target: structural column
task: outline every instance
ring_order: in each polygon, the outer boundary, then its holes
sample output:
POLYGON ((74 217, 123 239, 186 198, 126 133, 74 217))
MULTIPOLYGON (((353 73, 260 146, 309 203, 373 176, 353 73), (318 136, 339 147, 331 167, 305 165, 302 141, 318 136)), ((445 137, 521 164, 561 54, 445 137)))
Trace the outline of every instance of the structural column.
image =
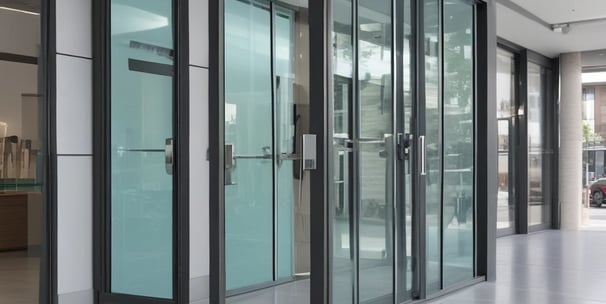
POLYGON ((559 183, 559 196, 561 207, 561 229, 578 229, 581 221, 582 195, 582 109, 581 53, 561 53, 560 60, 560 80, 561 84, 560 117, 560 122, 559 183))

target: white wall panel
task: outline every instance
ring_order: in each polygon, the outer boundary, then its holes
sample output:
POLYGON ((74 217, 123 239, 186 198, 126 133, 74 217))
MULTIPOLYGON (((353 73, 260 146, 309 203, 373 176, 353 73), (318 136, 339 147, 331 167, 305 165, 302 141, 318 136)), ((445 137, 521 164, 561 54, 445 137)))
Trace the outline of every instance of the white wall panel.
POLYGON ((67 56, 57 55, 57 147, 57 154, 92 154, 92 61, 90 60, 67 56))
POLYGON ((189 0, 189 18, 190 28, 189 26, 190 36, 189 42, 190 46, 190 64, 203 67, 208 67, 209 42, 208 41, 209 30, 208 9, 208 0, 189 0))
POLYGON ((60 53, 80 56, 90 58, 92 57, 92 0, 56 0, 56 10, 57 46, 57 52, 60 53))
POLYGON ((57 231, 58 235, 57 242, 58 294, 65 294, 92 289, 92 168, 92 156, 78 157, 71 156, 65 157, 59 156, 57 162, 57 218, 57 231))
POLYGON ((209 163, 206 159, 206 153, 208 145, 208 70, 196 67, 191 67, 190 70, 190 260, 190 276, 193 278, 209 275, 209 163))

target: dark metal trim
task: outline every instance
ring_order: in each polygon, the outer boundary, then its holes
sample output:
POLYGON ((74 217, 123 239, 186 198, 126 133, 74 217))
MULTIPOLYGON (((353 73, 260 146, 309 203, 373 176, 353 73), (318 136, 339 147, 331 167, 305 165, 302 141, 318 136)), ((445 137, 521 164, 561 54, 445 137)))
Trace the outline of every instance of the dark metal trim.
MULTIPOLYGON (((427 252, 426 231, 426 177, 419 174, 420 173, 419 160, 420 158, 419 149, 412 149, 412 156, 414 165, 412 172, 413 176, 413 215, 412 219, 414 232, 412 241, 413 257, 415 255, 413 287, 413 298, 425 299, 427 294, 427 275, 426 271, 427 267, 426 262, 427 252)), ((416 102, 413 101, 414 124, 417 137, 426 134, 425 119, 425 101, 426 97, 425 80, 426 80, 425 73, 426 66, 425 55, 425 4, 420 0, 413 0, 415 4, 414 7, 416 14, 414 30, 415 35, 415 45, 414 52, 416 76, 415 89, 416 102)))
MULTIPOLYGON (((551 124, 550 126, 552 143, 551 144, 553 152, 552 159, 552 168, 553 172, 551 172, 552 180, 551 189, 559 189, 559 178, 560 174, 559 163, 559 151, 560 143, 559 130, 560 122, 559 124, 560 110, 560 89, 559 85, 560 75, 560 69, 559 58, 552 59, 552 79, 550 79, 552 86, 552 102, 550 103, 551 109, 551 113, 547 112, 551 115, 551 124)), ((560 229, 561 217, 561 212, 559 196, 559 191, 551 191, 553 196, 552 199, 551 218, 552 222, 551 229, 560 229)))
POLYGON ((225 266, 225 216, 224 193, 224 70, 224 0, 209 1, 209 134, 209 163, 210 167, 209 176, 210 183, 209 196, 210 253, 210 282, 209 286, 210 294, 210 303, 217 304, 224 304, 226 293, 225 266))
MULTIPOLYGON (((39 60, 37 57, 23 55, 17 54, 12 53, 0 52, 0 61, 6 61, 18 63, 30 64, 34 64, 34 65, 38 64, 39 60)), ((42 13, 40 18, 44 18, 43 17, 42 13)), ((42 29, 43 31, 46 29, 42 29)))
POLYGON ((44 158, 44 176, 45 182, 43 186, 43 206, 41 251, 40 264, 39 304, 58 304, 57 271, 57 168, 56 91, 56 4, 55 0, 48 1, 41 1, 40 27, 41 39, 41 58, 39 59, 38 82, 39 93, 42 94, 42 121, 41 125, 45 126, 41 133, 44 158))
POLYGON ((174 196, 173 201, 175 221, 173 228, 176 241, 176 265, 172 266, 175 274, 173 291, 176 303, 188 304, 190 300, 190 199, 190 131, 190 110, 189 41, 189 0, 173 0, 173 13, 175 18, 173 32, 176 55, 175 61, 174 98, 175 110, 173 111, 174 145, 175 160, 174 165, 173 192, 174 196))
POLYGON ((311 260, 310 303, 324 304, 331 303, 329 287, 331 272, 329 266, 330 241, 332 237, 328 234, 330 227, 329 218, 331 202, 329 198, 329 185, 332 181, 331 170, 328 165, 331 155, 328 150, 330 146, 327 140, 331 131, 331 119, 329 106, 331 99, 329 90, 331 82, 330 69, 328 53, 332 47, 330 34, 328 30, 332 28, 331 21, 332 0, 325 1, 309 1, 309 24, 310 60, 309 75, 313 75, 310 79, 310 133, 317 135, 317 170, 311 171, 310 182, 310 214, 311 260))
POLYGON ((518 75, 519 81, 519 93, 516 107, 517 123, 516 142, 517 140, 516 159, 516 168, 515 172, 517 176, 516 185, 516 201, 518 202, 516 212, 516 216, 517 232, 521 234, 528 234, 528 228, 528 169, 527 165, 528 161, 527 140, 527 91, 528 93, 527 80, 528 62, 526 49, 520 53, 520 58, 518 75))
POLYGON ((477 102, 477 147, 476 168, 483 168, 477 170, 477 179, 476 190, 477 195, 476 250, 476 276, 485 276, 487 281, 494 281, 496 277, 496 229, 497 167, 497 122, 495 118, 496 112, 496 50, 497 46, 496 31, 496 6, 495 1, 478 2, 477 6, 477 102))
POLYGON ((515 43, 500 37, 497 37, 497 47, 518 55, 525 49, 521 46, 515 43))
POLYGON ((106 96, 108 96, 107 80, 105 68, 109 61, 107 49, 107 16, 109 1, 93 1, 93 36, 99 39, 93 39, 93 137, 93 242, 93 277, 94 303, 101 303, 101 295, 106 285, 105 273, 106 273, 105 258, 107 254, 104 243, 106 232, 103 225, 106 221, 105 203, 108 182, 105 176, 105 166, 108 162, 106 158, 106 150, 109 140, 106 135, 107 131, 104 126, 108 123, 106 119, 108 111, 105 105, 106 96))
POLYGON ((164 64, 135 59, 129 58, 128 63, 129 70, 139 72, 158 75, 171 77, 175 75, 175 70, 173 66, 168 64, 164 64))

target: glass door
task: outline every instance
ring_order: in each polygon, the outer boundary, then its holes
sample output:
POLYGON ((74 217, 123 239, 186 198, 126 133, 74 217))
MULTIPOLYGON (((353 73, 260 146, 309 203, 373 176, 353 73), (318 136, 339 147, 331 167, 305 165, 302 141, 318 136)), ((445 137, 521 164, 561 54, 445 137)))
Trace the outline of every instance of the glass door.
POLYGON ((106 260, 107 282, 101 301, 113 303, 133 303, 136 297, 138 303, 156 303, 161 300, 176 300, 176 244, 175 213, 173 165, 173 140, 175 132, 173 128, 175 85, 174 74, 173 2, 169 0, 144 1, 112 0, 108 5, 110 34, 108 38, 109 102, 106 108, 108 118, 107 134, 109 141, 106 148, 109 189, 107 212, 107 255, 106 260))
POLYGON ((331 278, 330 299, 333 303, 398 303, 424 298, 442 290, 473 279, 475 275, 475 61, 475 7, 472 1, 408 0, 395 1, 335 0, 332 4, 331 93, 329 105, 332 120, 329 153, 332 157, 329 213, 331 242, 329 265, 331 278), (422 15, 421 22, 412 22, 416 12, 422 15))
POLYGON ((497 101, 498 137, 498 188, 497 211, 497 223, 498 235, 506 235, 515 233, 516 229, 515 186, 513 171, 515 163, 514 152, 516 148, 515 133, 516 135, 516 115, 515 111, 517 102, 516 65, 516 58, 515 54, 501 48, 497 48, 497 101))
POLYGON ((273 1, 259 0, 225 0, 225 97, 224 108, 225 182, 225 266, 227 295, 231 296, 309 276, 309 177, 303 169, 301 159, 303 134, 308 133, 309 121, 307 90, 309 86, 307 68, 308 57, 307 14, 305 9, 273 1))

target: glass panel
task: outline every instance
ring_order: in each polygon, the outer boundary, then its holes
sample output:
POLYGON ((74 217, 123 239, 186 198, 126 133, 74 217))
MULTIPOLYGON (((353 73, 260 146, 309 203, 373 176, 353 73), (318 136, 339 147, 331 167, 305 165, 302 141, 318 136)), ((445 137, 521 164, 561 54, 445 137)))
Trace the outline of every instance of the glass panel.
POLYGON ((528 190, 529 218, 529 225, 536 225, 544 222, 545 204, 543 192, 544 190, 543 172, 544 154, 543 156, 544 144, 543 139, 545 135, 545 110, 544 106, 545 102, 544 86, 543 82, 544 72, 540 66, 529 62, 528 67, 528 142, 528 190))
POLYGON ((426 286, 428 295, 441 289, 441 274, 440 253, 441 249, 440 230, 441 181, 442 177, 441 166, 441 113, 440 62, 439 52, 440 46, 440 25, 439 0, 424 0, 424 35, 425 71, 425 96, 426 146, 426 166, 427 174, 425 179, 426 183, 425 193, 426 205, 426 286))
MULTIPOLYGON (((47 301, 45 294, 39 299, 40 260, 44 207, 43 192, 46 187, 45 173, 47 154, 46 137, 46 112, 44 92, 46 77, 44 69, 40 68, 45 56, 40 57, 40 15, 0 9, 0 26, 3 30, 0 46, 0 53, 31 57, 38 60, 30 63, 4 56, 0 62, 0 303, 38 303, 47 301)), ((40 1, 28 2, 28 10, 39 13, 40 1)), ((3 2, 3 5, 14 6, 19 4, 3 2)))
POLYGON ((358 56, 359 128, 358 132, 359 144, 359 214, 358 218, 359 222, 359 301, 364 302, 382 297, 387 304, 393 301, 388 295, 393 295, 393 187, 393 170, 396 162, 393 153, 393 107, 391 81, 392 50, 391 0, 360 0, 358 12, 358 56))
POLYGON ((354 302, 355 266, 354 258, 355 238, 353 231, 353 209, 352 205, 353 195, 353 160, 351 147, 349 143, 353 140, 353 120, 352 95, 353 61, 352 4, 351 0, 333 1, 333 29, 332 38, 333 48, 332 52, 333 94, 333 153, 331 162, 334 182, 330 184, 329 193, 331 193, 332 249, 331 264, 332 301, 336 304, 349 304, 354 302))
POLYGON ((498 130, 498 174, 497 229, 502 229, 513 228, 515 224, 515 208, 513 190, 513 174, 510 174, 510 169, 513 164, 514 135, 515 107, 515 100, 516 92, 515 77, 516 75, 514 54, 498 48, 497 53, 497 108, 498 130))
POLYGON ((286 9, 278 9, 274 15, 275 25, 274 41, 276 102, 275 112, 276 134, 276 155, 278 155, 277 166, 277 206, 278 210, 277 225, 278 279, 291 278, 294 273, 294 251, 294 207, 299 206, 301 197, 295 194, 295 188, 302 192, 300 175, 300 168, 291 157, 296 154, 295 147, 295 133, 296 129, 294 95, 294 69, 293 62, 294 52, 293 47, 294 37, 294 14, 286 9))
MULTIPOLYGON (((399 288, 404 288, 400 292, 399 302, 410 299, 413 285, 413 266, 412 243, 413 232, 412 217, 413 203, 412 192, 413 164, 411 154, 403 160, 404 166, 402 174, 403 178, 401 193, 403 193, 403 202, 404 208, 400 208, 399 220, 402 225, 400 235, 402 236, 395 241, 404 243, 399 248, 403 248, 401 257, 403 266, 403 272, 399 277, 402 282, 398 283, 399 288)), ((413 32, 413 28, 411 0, 405 0, 403 7, 404 11, 402 24, 403 36, 404 40, 403 45, 403 95, 403 114, 402 112, 404 130, 402 130, 405 135, 413 134, 413 80, 413 54, 414 49, 413 32)), ((411 140, 409 150, 413 152, 416 147, 414 144, 415 140, 411 140)))
POLYGON ((272 102, 271 15, 268 2, 254 1, 225 0, 225 144, 233 146, 233 165, 225 171, 225 197, 226 289, 230 290, 266 282, 273 280, 274 259, 273 240, 274 223, 273 216, 273 172, 272 155, 273 151, 272 120, 273 107, 272 102))
POLYGON ((474 23, 474 7, 464 0, 452 0, 444 6, 444 61, 443 150, 444 172, 443 193, 443 288, 472 279, 474 275, 474 144, 474 23))
POLYGON ((161 298, 173 298, 173 179, 167 172, 165 165, 165 151, 166 139, 173 136, 172 124, 173 102, 173 55, 172 0, 111 0, 111 292, 161 298))

